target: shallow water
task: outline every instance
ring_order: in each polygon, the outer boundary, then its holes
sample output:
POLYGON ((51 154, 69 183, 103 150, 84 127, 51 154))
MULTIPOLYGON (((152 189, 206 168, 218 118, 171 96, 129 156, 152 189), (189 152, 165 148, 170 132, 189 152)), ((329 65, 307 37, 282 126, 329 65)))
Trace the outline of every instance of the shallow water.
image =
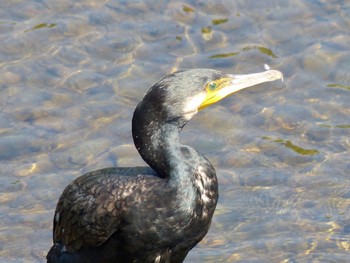
POLYGON ((206 155, 216 168, 220 184, 220 198, 210 231, 206 237, 187 257, 186 262, 349 262, 350 248, 350 49, 350 3, 346 1, 267 0, 263 1, 67 1, 31 1, 18 0, 0 2, 0 262, 45 262, 44 258, 51 245, 52 217, 58 197, 69 182, 84 172, 104 167, 144 165, 131 142, 130 123, 133 109, 150 85, 162 76, 177 69, 206 67, 240 74, 261 71, 265 63, 284 73, 285 81, 260 85, 241 92, 200 113, 186 126, 182 135, 182 142, 191 145, 206 155))

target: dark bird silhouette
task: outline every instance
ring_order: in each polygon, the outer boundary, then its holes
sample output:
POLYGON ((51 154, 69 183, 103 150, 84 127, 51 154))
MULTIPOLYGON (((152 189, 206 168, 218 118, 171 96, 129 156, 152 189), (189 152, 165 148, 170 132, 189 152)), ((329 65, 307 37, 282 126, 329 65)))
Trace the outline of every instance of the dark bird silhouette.
POLYGON ((180 143, 179 134, 184 125, 200 110, 239 90, 261 83, 281 79, 283 75, 278 71, 272 70, 246 75, 233 75, 209 69, 192 69, 175 72, 164 77, 151 87, 135 110, 132 121, 132 133, 135 145, 140 155, 150 167, 113 167, 90 172, 78 178, 69 184, 63 192, 57 204, 53 222, 53 245, 47 256, 47 263, 96 263, 139 262, 172 263, 183 262, 188 252, 207 234, 218 199, 218 185, 215 170, 211 164, 205 157, 189 146, 180 143))

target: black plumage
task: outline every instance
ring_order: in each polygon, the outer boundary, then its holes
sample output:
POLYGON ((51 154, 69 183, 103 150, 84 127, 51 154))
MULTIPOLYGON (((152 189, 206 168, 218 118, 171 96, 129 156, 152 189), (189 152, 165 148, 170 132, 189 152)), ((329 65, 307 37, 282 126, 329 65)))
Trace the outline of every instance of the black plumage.
POLYGON ((241 85, 240 89, 263 82, 281 78, 281 73, 277 71, 269 71, 248 75, 232 75, 208 69, 194 69, 173 73, 158 81, 146 94, 135 110, 132 122, 132 132, 135 145, 141 156, 150 167, 118 168, 108 168, 91 172, 79 177, 66 187, 57 204, 54 219, 53 240, 54 244, 47 255, 47 263, 98 262, 183 262, 187 254, 207 233, 218 199, 218 186, 215 170, 208 160, 194 149, 180 143, 179 134, 184 125, 201 109, 238 90, 237 86, 241 85), (241 80, 251 78, 254 74, 254 81, 242 84, 241 80))

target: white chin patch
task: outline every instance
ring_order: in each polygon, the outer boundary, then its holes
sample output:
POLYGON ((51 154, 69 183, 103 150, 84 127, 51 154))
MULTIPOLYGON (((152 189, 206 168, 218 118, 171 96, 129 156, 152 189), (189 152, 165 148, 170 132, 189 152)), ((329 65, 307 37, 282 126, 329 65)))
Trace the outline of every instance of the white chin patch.
POLYGON ((184 105, 185 105, 183 112, 184 112, 184 117, 186 120, 190 120, 198 111, 199 106, 202 104, 206 96, 205 92, 202 92, 191 98, 186 101, 184 105))

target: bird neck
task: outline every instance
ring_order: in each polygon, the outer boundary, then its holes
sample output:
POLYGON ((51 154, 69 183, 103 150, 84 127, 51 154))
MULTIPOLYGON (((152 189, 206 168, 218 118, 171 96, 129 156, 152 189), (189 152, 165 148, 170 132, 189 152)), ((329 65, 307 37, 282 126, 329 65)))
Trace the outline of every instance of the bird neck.
POLYGON ((149 111, 149 115, 142 107, 137 107, 134 113, 132 124, 132 132, 135 145, 139 153, 145 162, 162 177, 171 177, 171 174, 176 172, 183 162, 184 162, 181 150, 182 145, 179 140, 179 134, 182 128, 187 123, 182 120, 163 121, 163 117, 159 116, 159 112, 149 111))
POLYGON ((136 147, 144 161, 163 178, 168 179, 171 186, 176 190, 178 198, 179 206, 185 213, 192 213, 196 205, 203 206, 194 212, 202 217, 210 218, 214 210, 217 200, 217 181, 215 171, 210 162, 191 147, 181 144, 179 140, 179 133, 188 120, 183 118, 175 119, 166 119, 164 112, 153 110, 152 107, 147 107, 141 102, 135 110, 132 123, 132 130, 134 142, 136 147))

